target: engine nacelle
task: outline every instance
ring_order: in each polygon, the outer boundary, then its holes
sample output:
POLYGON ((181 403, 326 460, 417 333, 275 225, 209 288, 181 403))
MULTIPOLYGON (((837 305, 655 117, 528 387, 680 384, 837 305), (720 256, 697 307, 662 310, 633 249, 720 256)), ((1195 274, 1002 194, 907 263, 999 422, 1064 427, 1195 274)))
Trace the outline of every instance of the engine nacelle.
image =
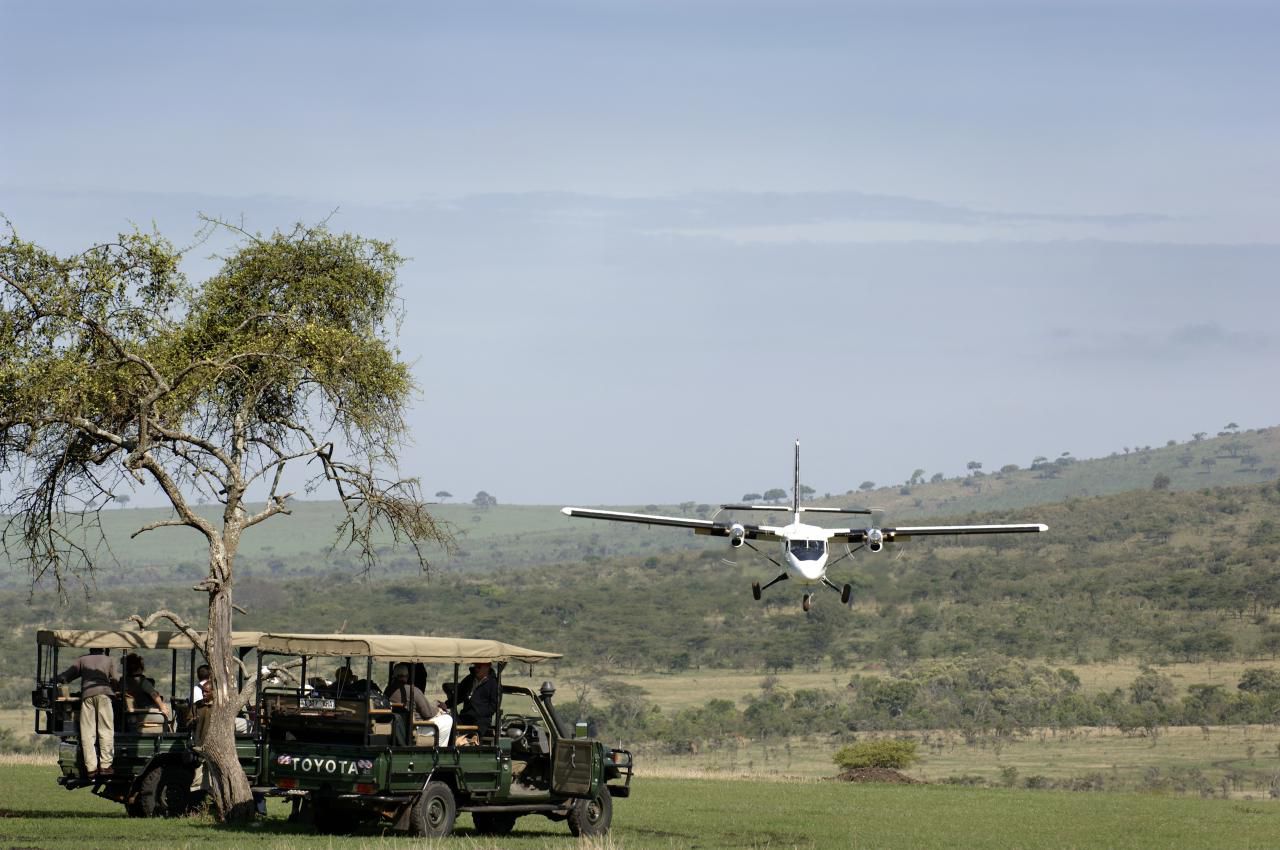
POLYGON ((743 545, 745 536, 745 529, 743 525, 739 523, 734 523, 729 530, 729 540, 731 547, 738 548, 743 545))
POLYGON ((883 533, 880 529, 872 528, 867 530, 865 545, 869 552, 876 553, 880 552, 883 548, 885 542, 883 533))

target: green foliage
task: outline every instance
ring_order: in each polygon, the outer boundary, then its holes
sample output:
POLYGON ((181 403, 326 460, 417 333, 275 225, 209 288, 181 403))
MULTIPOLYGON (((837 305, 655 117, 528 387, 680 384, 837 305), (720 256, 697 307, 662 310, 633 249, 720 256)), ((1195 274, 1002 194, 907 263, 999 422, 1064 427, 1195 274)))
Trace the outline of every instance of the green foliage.
POLYGON ((834 762, 843 769, 882 768, 899 770, 909 767, 921 758, 917 753, 917 742, 913 740, 899 739, 880 739, 876 740, 856 742, 842 747, 833 757, 834 762))
POLYGON ((346 510, 340 529, 367 563, 377 558, 369 537, 376 527, 413 542, 446 539, 417 498, 415 482, 385 478, 403 433, 403 411, 415 387, 391 340, 399 304, 394 274, 401 261, 388 243, 300 226, 264 237, 247 234, 212 279, 192 287, 178 269, 183 255, 159 235, 136 232, 63 258, 19 238, 12 228, 0 249, 0 473, 17 484, 0 507, 11 515, 4 539, 24 551, 34 580, 51 571, 60 586, 64 575, 97 566, 98 555, 75 529, 96 523, 96 511, 115 500, 133 479, 160 487, 175 513, 144 528, 183 524, 201 532, 208 546, 211 581, 228 584, 241 530, 281 512, 290 494, 278 492, 279 473, 292 462, 318 461, 311 484, 336 487, 346 510), (244 513, 243 495, 256 481, 269 486, 268 504, 257 515, 244 513), (227 506, 216 520, 200 515, 189 502, 208 500, 227 506))

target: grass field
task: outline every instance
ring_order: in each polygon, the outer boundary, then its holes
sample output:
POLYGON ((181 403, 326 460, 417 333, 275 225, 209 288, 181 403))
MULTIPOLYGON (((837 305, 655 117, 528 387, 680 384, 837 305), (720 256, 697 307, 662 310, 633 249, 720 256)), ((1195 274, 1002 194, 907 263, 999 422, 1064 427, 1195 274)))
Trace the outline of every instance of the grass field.
MULTIPOLYGON (((1083 729, 1070 734, 1048 734, 1002 739, 982 738, 968 744, 954 732, 905 732, 920 743, 921 761, 905 773, 924 782, 939 783, 962 777, 975 777, 988 784, 1010 783, 1021 786, 1041 778, 1057 785, 1075 781, 1110 790, 1144 789, 1193 795, 1203 793, 1240 799, 1268 800, 1271 788, 1280 780, 1280 731, 1275 727, 1215 727, 1210 730, 1178 726, 1164 730, 1155 738, 1122 734, 1115 730, 1083 729)), ((661 776, 719 775, 724 776, 822 778, 836 773, 832 757, 839 745, 823 740, 792 738, 765 745, 756 743, 705 750, 696 754, 672 755, 652 746, 636 748, 640 772, 661 776)))
POLYGON ((618 848, 866 848, 972 848, 976 850, 1158 848, 1222 850, 1273 848, 1280 830, 1280 805, 1128 794, 1097 794, 925 786, 855 785, 831 782, 730 782, 710 780, 637 779, 633 798, 616 801, 613 833, 605 841, 575 842, 564 825, 533 817, 519 820, 516 833, 498 841, 470 836, 470 816, 459 817, 457 836, 436 842, 370 835, 342 838, 316 836, 284 821, 285 806, 273 802, 269 817, 249 828, 222 828, 204 819, 147 821, 125 818, 121 807, 95 798, 84 791, 67 792, 55 786, 53 768, 0 764, 0 846, 30 848, 190 848, 251 847, 267 849, 294 847, 341 848, 400 847, 431 848, 618 848))
MULTIPOLYGON (((756 671, 703 669, 667 674, 628 674, 611 677, 640 688, 667 713, 705 704, 712 697, 739 701, 748 696, 758 694, 766 674, 756 671)), ((1190 684, 1218 684, 1230 690, 1235 688, 1245 668, 1269 665, 1258 661, 1229 661, 1151 665, 1153 669, 1171 678, 1180 697, 1190 684)), ((1060 661, 1043 663, 1070 669, 1080 678, 1082 690, 1089 693, 1127 687, 1140 673, 1143 665, 1135 660, 1120 660, 1113 662, 1082 665, 1060 661)), ((843 689, 854 674, 887 676, 882 664, 862 664, 846 669, 797 670, 783 671, 776 674, 779 685, 792 691, 804 688, 834 690, 843 689)), ((566 675, 572 679, 576 672, 570 671, 566 675)))

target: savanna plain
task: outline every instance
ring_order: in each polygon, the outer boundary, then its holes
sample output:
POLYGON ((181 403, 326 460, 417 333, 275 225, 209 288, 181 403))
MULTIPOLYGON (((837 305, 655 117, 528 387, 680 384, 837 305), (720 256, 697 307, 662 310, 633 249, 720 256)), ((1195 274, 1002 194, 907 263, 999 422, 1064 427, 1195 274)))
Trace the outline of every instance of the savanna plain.
MULTIPOLYGON (((502 840, 476 836, 462 814, 455 837, 434 842, 382 835, 318 836, 286 820, 283 802, 250 827, 223 827, 207 817, 153 821, 128 819, 119 805, 59 788, 48 744, 31 735, 30 676, 37 627, 119 627, 128 615, 166 607, 198 618, 201 599, 189 589, 200 568, 196 543, 174 534, 131 548, 127 534, 158 516, 146 509, 112 509, 102 520, 117 560, 62 602, 46 587, 32 593, 18 565, 0 568, 0 848, 264 847, 935 848, 1268 848, 1280 846, 1280 624, 1272 614, 1280 605, 1279 428, 1206 435, 1091 460, 1034 458, 1029 466, 926 481, 920 469, 902 484, 816 498, 820 504, 885 504, 895 517, 1048 522, 1053 532, 1032 539, 914 544, 895 559, 858 557, 837 570, 856 588, 852 607, 824 597, 807 615, 784 584, 755 604, 748 583, 772 576, 769 564, 724 564, 720 548, 670 531, 572 522, 550 507, 440 505, 461 543, 423 578, 388 548, 382 574, 358 575, 338 552, 315 548, 334 522, 323 503, 302 504, 289 522, 254 538, 242 553, 239 627, 297 631, 422 632, 490 637, 564 653, 564 660, 505 673, 525 684, 554 680, 561 709, 592 724, 600 738, 638 754, 633 796, 615 802, 613 832, 604 840, 577 842, 564 825, 529 816, 502 840), (912 742, 919 759, 900 770, 903 785, 838 781, 832 755, 844 745, 885 739, 912 742)), ((691 503, 660 507, 665 512, 703 514, 715 509, 691 503)))

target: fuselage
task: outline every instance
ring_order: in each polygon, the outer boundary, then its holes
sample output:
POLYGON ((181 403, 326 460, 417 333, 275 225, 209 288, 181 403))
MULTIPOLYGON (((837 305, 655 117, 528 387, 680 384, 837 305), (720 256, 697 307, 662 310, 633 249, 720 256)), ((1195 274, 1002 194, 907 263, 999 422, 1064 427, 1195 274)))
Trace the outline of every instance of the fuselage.
POLYGON ((790 573, 796 578, 806 583, 820 582, 825 576, 829 553, 830 530, 796 521, 780 529, 783 539, 782 546, 786 564, 790 573))

